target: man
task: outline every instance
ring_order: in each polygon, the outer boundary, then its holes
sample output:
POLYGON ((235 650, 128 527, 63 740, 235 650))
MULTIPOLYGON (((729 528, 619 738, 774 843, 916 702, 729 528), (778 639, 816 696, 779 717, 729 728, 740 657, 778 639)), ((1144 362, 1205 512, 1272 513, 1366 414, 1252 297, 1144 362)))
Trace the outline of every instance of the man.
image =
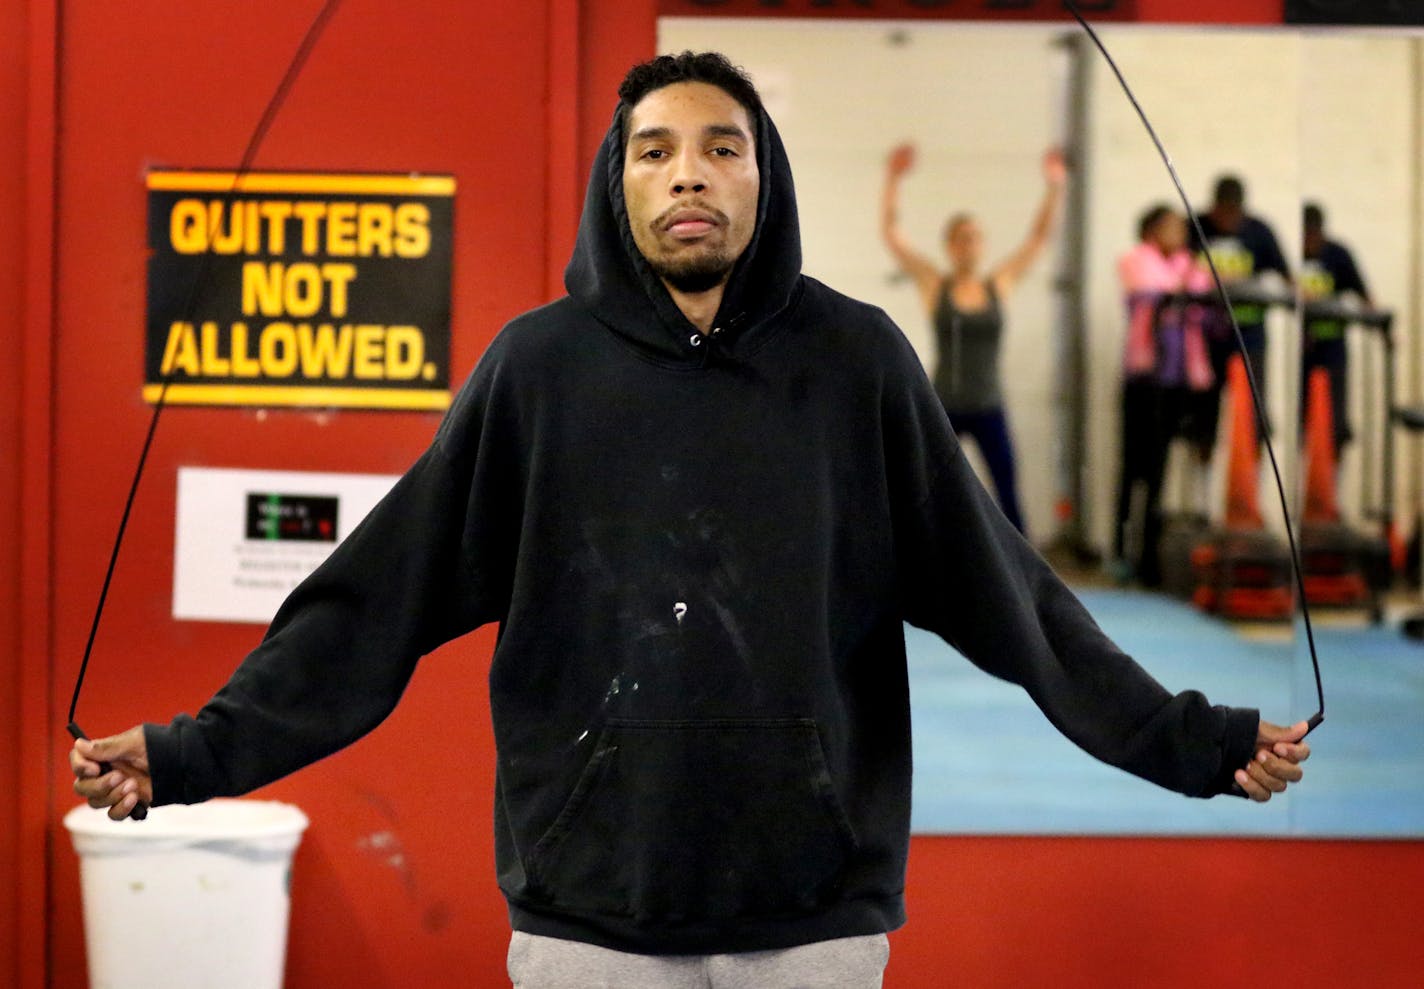
MULTIPOLYGON (((1373 305, 1368 290, 1351 251, 1344 245, 1327 237, 1323 209, 1314 202, 1305 204, 1303 211, 1303 262, 1301 281, 1302 296, 1307 303, 1332 301, 1353 294, 1367 306, 1373 305)), ((1302 407, 1303 416, 1309 393, 1308 375, 1316 368, 1324 368, 1328 372, 1331 388, 1333 442, 1337 461, 1342 448, 1353 436, 1348 420, 1348 357, 1345 320, 1315 315, 1307 309, 1304 320, 1302 407)))
MULTIPOLYGON (((1265 221, 1247 212, 1244 182, 1234 175, 1223 175, 1216 182, 1211 209, 1196 216, 1205 237, 1205 244, 1195 243, 1193 248, 1207 252, 1230 293, 1233 284, 1251 283, 1270 271, 1289 282, 1291 274, 1273 230, 1265 221)), ((1212 337, 1210 350, 1217 386, 1205 394, 1198 411, 1187 417, 1184 431, 1193 439, 1203 460, 1209 459, 1216 440, 1221 401, 1220 394, 1230 356, 1237 352, 1237 341, 1226 325, 1212 337)), ((1238 301, 1231 306, 1245 346, 1246 358, 1259 387, 1266 388, 1266 325, 1267 306, 1257 301, 1238 301)))
POLYGON ((750 82, 718 55, 685 53, 634 67, 593 171, 564 299, 515 319, 490 346, 423 457, 281 609, 265 639, 199 714, 74 747, 76 791, 121 818, 142 798, 162 805, 248 791, 353 742, 390 712, 421 654, 488 621, 502 624, 489 679, 497 750, 496 859, 514 930, 509 971, 517 986, 880 986, 888 932, 901 924, 909 836, 910 744, 903 621, 939 632, 989 672, 1021 683, 1069 738, 1110 763, 1192 795, 1239 791, 1261 801, 1301 778, 1303 724, 1288 730, 1260 721, 1256 711, 1212 707, 1197 693, 1172 696, 1112 645, 976 482, 912 348, 886 316, 802 276, 795 200, 785 151, 750 82))

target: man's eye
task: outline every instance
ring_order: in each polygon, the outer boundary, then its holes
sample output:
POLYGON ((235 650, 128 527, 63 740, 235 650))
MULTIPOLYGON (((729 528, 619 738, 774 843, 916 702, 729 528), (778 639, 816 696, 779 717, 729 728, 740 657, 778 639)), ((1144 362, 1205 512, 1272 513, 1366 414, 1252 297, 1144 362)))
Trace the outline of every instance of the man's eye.
POLYGON ((737 154, 736 150, 728 147, 717 147, 712 149, 712 154, 721 157, 735 157, 737 154))
POLYGON ((659 160, 667 156, 667 152, 661 149, 650 149, 643 153, 643 159, 654 160, 659 160))

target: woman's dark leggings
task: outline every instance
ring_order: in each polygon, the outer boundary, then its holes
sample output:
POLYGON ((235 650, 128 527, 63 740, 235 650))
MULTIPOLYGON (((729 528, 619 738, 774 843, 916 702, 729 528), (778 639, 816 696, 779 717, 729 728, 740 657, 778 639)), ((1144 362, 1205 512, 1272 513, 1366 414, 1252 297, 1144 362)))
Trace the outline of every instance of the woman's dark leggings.
POLYGON ((954 431, 961 437, 968 436, 973 438, 989 470, 999 505, 1007 518, 1021 533, 1027 535, 1018 498, 1014 452, 1006 415, 1002 407, 988 410, 969 412, 946 410, 954 431))

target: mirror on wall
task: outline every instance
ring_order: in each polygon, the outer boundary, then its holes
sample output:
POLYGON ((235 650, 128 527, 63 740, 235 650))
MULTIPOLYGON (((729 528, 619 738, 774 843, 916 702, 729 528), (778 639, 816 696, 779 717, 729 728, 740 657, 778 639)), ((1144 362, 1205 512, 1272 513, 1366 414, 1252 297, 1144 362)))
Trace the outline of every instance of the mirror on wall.
MULTIPOLYGON (((955 258, 946 228, 970 218, 986 274, 1020 262, 1051 193, 1051 149, 1063 148, 1070 170, 1047 245, 1005 283, 998 366, 1024 527, 1110 635, 1172 690, 1200 689, 1216 702, 1259 707, 1269 721, 1292 722, 1316 711, 1314 680, 1292 586, 1284 521, 1264 449, 1236 423, 1246 393, 1235 382, 1222 322, 1194 284, 1153 315, 1153 353, 1176 371, 1168 409, 1125 396, 1126 364, 1142 355, 1123 288, 1123 268, 1155 206, 1181 217, 1175 190, 1152 143, 1097 52, 1063 25, 692 17, 660 21, 660 50, 721 49, 753 75, 789 149, 798 189, 806 273, 890 313, 934 376, 954 342, 885 240, 880 222, 892 150, 912 144, 912 164, 894 187, 898 233, 920 255, 947 271, 955 258), (1151 436, 1162 462, 1142 470, 1144 408, 1173 427, 1151 436), (1161 528, 1148 540, 1149 478, 1155 476, 1161 528), (1137 482, 1119 491, 1125 448, 1137 482)), ((1393 549, 1382 579, 1350 598, 1320 551, 1312 559, 1315 636, 1331 705, 1305 785, 1264 807, 1237 800, 1188 801, 1094 762, 1057 734, 1020 690, 984 676, 936 638, 908 628, 917 763, 913 825, 919 833, 1424 834, 1424 700, 1424 646, 1400 634, 1399 620, 1420 598, 1389 565, 1402 563, 1420 496, 1418 451, 1381 404, 1386 369, 1381 334, 1353 322, 1344 331, 1347 387, 1340 414, 1355 432, 1323 472, 1352 561, 1378 560, 1378 545, 1393 549), (1390 491, 1394 528, 1381 514, 1390 491)), ((1376 308, 1391 307, 1396 405, 1419 395, 1420 177, 1421 37, 1407 34, 1307 35, 1288 30, 1112 27, 1100 31, 1172 156, 1195 211, 1207 218, 1211 254, 1227 279, 1261 380, 1275 454, 1293 518, 1319 503, 1302 422, 1305 288, 1319 265, 1306 263, 1301 209, 1308 200, 1323 202, 1329 232, 1354 248, 1376 308), (1277 264, 1260 242, 1263 227, 1280 254, 1277 264)), ((992 440, 965 448, 989 488, 998 491, 992 440)))
MULTIPOLYGON (((1418 541, 1423 470, 1417 436, 1395 412, 1412 410, 1417 428, 1424 355, 1422 351, 1424 196, 1424 32, 1386 31, 1317 31, 1300 39, 1300 171, 1305 255, 1301 275, 1306 414, 1302 448, 1302 523, 1309 597, 1321 603, 1316 640, 1326 683, 1329 732, 1319 742, 1331 755, 1319 765, 1325 786, 1299 792, 1294 814, 1306 829, 1324 833, 1390 835, 1424 832, 1424 645, 1419 636, 1418 541), (1389 588, 1379 594, 1378 623, 1353 621, 1353 608, 1327 606, 1332 596, 1350 599, 1360 592, 1351 579, 1377 559, 1389 588)), ((1309 657, 1297 640, 1297 692, 1310 692, 1309 657)))

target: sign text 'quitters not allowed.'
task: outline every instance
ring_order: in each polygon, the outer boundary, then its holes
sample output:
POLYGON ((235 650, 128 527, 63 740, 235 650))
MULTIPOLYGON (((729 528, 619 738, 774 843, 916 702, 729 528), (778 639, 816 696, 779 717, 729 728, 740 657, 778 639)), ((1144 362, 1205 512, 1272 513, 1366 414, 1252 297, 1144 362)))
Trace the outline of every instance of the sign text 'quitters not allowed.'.
POLYGON ((166 404, 241 405, 437 410, 449 407, 450 291, 455 180, 452 176, 154 171, 147 174, 149 257, 144 398, 155 403, 167 380, 166 404))

